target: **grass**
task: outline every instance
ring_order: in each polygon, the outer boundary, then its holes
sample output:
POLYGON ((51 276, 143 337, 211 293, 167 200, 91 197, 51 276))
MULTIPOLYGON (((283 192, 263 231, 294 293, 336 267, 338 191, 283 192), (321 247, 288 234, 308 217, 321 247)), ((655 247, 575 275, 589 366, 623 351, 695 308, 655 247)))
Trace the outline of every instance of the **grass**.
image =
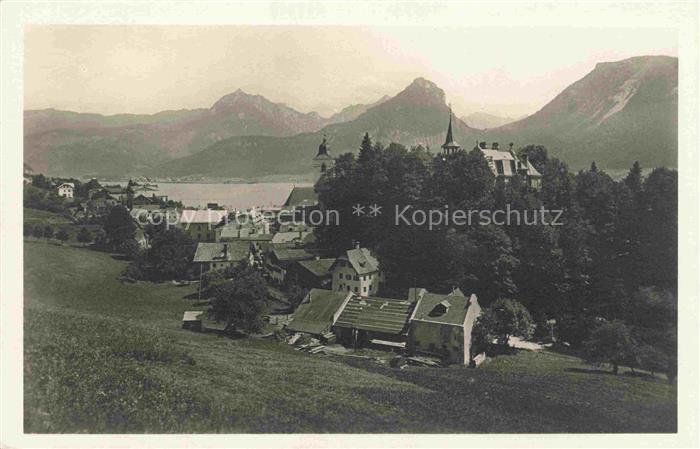
POLYGON ((197 310, 185 296, 193 292, 192 287, 145 283, 123 284, 116 279, 126 263, 104 254, 80 248, 25 241, 25 432, 488 432, 674 432, 676 428, 676 389, 663 381, 581 371, 587 367, 577 358, 546 351, 498 357, 479 369, 456 367, 438 369, 411 367, 400 371, 370 360, 302 354, 279 342, 249 339, 232 340, 212 334, 190 333, 179 328, 183 310, 197 310))

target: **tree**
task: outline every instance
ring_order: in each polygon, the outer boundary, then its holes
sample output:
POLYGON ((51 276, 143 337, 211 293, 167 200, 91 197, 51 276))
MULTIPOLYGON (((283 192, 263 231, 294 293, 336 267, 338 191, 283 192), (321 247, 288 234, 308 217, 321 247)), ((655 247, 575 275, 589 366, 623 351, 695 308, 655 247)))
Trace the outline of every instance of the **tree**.
POLYGON ((68 240, 70 236, 69 235, 67 231, 63 228, 60 228, 56 234, 56 238, 63 243, 68 240))
POLYGON ((109 244, 114 251, 124 240, 134 239, 136 229, 136 225, 129 212, 123 205, 115 205, 110 211, 105 220, 104 229, 108 246, 109 244))
POLYGON ((518 150, 518 155, 521 159, 525 158, 541 173, 542 173, 548 158, 548 154, 547 150, 544 146, 540 145, 528 145, 523 147, 518 150))
POLYGON ((50 224, 46 224, 44 227, 43 232, 43 237, 47 239, 48 240, 52 238, 54 234, 54 230, 52 226, 50 224))
POLYGON ((139 255, 141 251, 141 247, 135 239, 129 239, 121 242, 117 250, 127 258, 131 260, 136 259, 139 255))
POLYGON ((489 307, 483 311, 477 322, 477 335, 480 335, 482 340, 489 342, 496 340, 499 345, 507 347, 510 336, 517 336, 525 339, 529 339, 534 331, 534 323, 527 309, 520 302, 510 299, 498 299, 489 307))
POLYGON ((266 306, 267 296, 267 290, 264 280, 259 272, 242 262, 233 272, 230 281, 212 287, 213 298, 208 313, 211 318, 220 323, 226 323, 225 332, 236 330, 248 333, 258 332, 265 326, 261 316, 266 306))
POLYGON ((593 330, 590 336, 584 343, 584 350, 586 360, 591 363, 608 363, 612 365, 612 370, 614 374, 618 374, 619 365, 625 364, 634 367, 636 364, 635 349, 635 342, 632 337, 630 330, 623 321, 618 320, 600 322, 593 330))
POLYGON ((35 225, 33 229, 32 234, 35 238, 42 238, 44 229, 41 225, 35 225))
POLYGON ((136 257, 129 271, 133 277, 157 281, 190 278, 192 261, 196 247, 195 242, 178 228, 157 230, 152 238, 150 249, 136 257))
POLYGON ((92 235, 88 229, 84 227, 82 227, 78 233, 77 236, 77 241, 83 244, 83 246, 93 240, 93 236, 92 235))

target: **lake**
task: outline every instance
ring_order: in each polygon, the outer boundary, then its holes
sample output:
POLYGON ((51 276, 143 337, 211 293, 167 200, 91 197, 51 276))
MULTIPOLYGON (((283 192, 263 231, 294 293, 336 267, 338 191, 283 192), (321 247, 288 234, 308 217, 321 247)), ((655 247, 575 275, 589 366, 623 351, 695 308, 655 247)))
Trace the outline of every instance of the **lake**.
POLYGON ((228 208, 242 209, 254 206, 260 206, 283 205, 292 189, 296 186, 311 186, 311 183, 252 183, 248 184, 198 183, 172 183, 158 182, 158 190, 152 191, 138 191, 149 197, 153 192, 157 195, 167 195, 171 200, 180 201, 185 207, 206 207, 207 203, 217 203, 228 208))

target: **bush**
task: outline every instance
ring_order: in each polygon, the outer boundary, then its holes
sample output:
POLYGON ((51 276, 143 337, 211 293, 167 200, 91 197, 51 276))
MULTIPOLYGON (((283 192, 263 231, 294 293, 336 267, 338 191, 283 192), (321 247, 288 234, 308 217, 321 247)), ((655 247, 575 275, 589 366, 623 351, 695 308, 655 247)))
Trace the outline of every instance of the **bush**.
POLYGON ((118 247, 117 251, 122 254, 130 260, 134 260, 138 257, 141 252, 141 248, 137 241, 133 239, 128 239, 121 242, 118 247))
POLYGON ((41 225, 37 225, 33 227, 32 235, 36 238, 42 238, 44 234, 43 233, 44 229, 41 225))
POLYGON ((43 232, 43 237, 47 239, 51 239, 52 238, 54 234, 54 230, 52 226, 50 224, 46 224, 44 227, 43 232))
POLYGON ((94 239, 92 235, 88 229, 84 227, 82 227, 79 232, 78 231, 77 238, 78 242, 85 244, 90 242, 94 239))
POLYGON ((70 236, 69 235, 66 229, 62 228, 56 233, 56 238, 62 242, 62 243, 68 240, 70 236))
POLYGON ((478 319, 475 328, 475 346, 481 349, 486 349, 491 345, 494 340, 502 347, 508 347, 509 336, 516 336, 525 339, 531 338, 535 328, 535 324, 527 309, 520 302, 510 299, 498 299, 488 308, 484 310, 478 319))
POLYGON ((588 340, 584 341, 584 353, 587 361, 594 364, 607 363, 612 364, 612 370, 614 374, 618 373, 619 365, 623 364, 632 367, 638 366, 636 356, 639 351, 628 327, 621 320, 614 320, 612 321, 602 321, 593 330, 588 340))

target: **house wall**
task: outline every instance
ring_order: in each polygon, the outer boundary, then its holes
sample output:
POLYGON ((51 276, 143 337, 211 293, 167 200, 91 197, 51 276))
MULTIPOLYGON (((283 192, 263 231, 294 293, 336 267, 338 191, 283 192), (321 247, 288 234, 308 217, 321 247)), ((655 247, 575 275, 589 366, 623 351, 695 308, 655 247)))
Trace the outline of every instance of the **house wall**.
POLYGON ((465 342, 471 338, 471 328, 468 334, 462 326, 449 325, 441 323, 414 320, 411 321, 407 348, 410 353, 424 354, 438 356, 449 363, 464 364, 468 364, 469 360, 469 346, 465 347, 465 342))
POLYGON ((58 195, 62 197, 69 198, 73 198, 74 196, 73 188, 67 186, 65 187, 60 187, 58 190, 58 195))
POLYGON ((213 224, 205 223, 185 223, 181 223, 181 229, 195 241, 210 242, 214 242, 216 239, 216 234, 215 229, 213 224))
POLYGON ((335 267, 332 274, 332 290, 337 291, 351 291, 358 294, 359 296, 366 297, 370 295, 376 295, 379 287, 380 276, 379 272, 370 273, 365 275, 359 276, 355 270, 349 263, 340 261, 335 267), (341 265, 342 262, 345 266, 341 265))

